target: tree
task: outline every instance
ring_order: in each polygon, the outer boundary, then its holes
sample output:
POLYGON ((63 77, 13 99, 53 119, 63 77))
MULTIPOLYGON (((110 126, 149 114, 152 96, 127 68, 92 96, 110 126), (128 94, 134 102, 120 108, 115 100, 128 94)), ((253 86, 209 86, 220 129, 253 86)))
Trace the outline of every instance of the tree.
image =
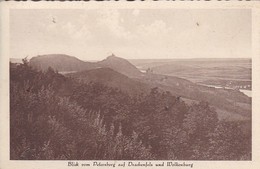
POLYGON ((250 160, 251 158, 251 134, 247 134, 243 133, 242 128, 244 122, 233 122, 221 121, 215 129, 214 133, 210 141, 211 141, 211 159, 214 160, 250 160))
POLYGON ((214 131, 217 125, 218 121, 217 114, 214 110, 215 109, 211 108, 207 102, 201 102, 198 104, 193 104, 190 108, 184 120, 183 127, 184 131, 187 133, 188 139, 187 145, 186 149, 182 152, 184 152, 183 156, 186 158, 191 159, 207 159, 209 154, 210 141, 211 135, 214 131))

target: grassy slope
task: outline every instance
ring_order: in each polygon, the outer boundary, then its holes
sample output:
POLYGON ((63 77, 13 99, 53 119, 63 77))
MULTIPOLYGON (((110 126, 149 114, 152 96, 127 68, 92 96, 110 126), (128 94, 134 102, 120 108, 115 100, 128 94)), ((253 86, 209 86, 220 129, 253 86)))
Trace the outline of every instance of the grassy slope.
POLYGON ((173 95, 180 96, 189 104, 193 102, 204 101, 208 101, 212 106, 216 108, 220 119, 235 120, 247 120, 251 118, 251 99, 242 93, 237 91, 225 89, 217 89, 204 86, 198 85, 187 80, 175 77, 162 75, 151 74, 143 76, 141 80, 145 82, 151 86, 157 86, 165 90, 170 91, 173 95))

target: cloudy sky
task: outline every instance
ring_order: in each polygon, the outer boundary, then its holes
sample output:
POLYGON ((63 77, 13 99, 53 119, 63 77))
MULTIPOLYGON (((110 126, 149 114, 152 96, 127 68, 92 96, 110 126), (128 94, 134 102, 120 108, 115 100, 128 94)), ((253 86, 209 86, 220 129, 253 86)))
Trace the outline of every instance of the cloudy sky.
POLYGON ((28 9, 13 9, 10 13, 10 53, 12 58, 22 58, 26 56, 32 57, 38 55, 55 53, 72 55, 84 60, 98 60, 103 59, 112 53, 120 57, 130 59, 167 58, 216 58, 220 57, 239 58, 251 57, 251 11, 244 9, 225 9, 227 10, 215 9, 206 10, 204 9, 160 9, 101 9, 97 10, 91 9, 87 10, 79 9, 40 9, 36 10, 28 9))

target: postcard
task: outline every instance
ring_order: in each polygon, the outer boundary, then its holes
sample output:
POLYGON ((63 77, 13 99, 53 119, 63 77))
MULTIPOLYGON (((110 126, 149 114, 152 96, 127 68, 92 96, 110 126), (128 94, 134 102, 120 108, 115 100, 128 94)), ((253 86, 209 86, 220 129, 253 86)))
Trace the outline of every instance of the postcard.
POLYGON ((168 1, 121 2, 0 2, 1 19, 0 40, 1 111, 0 130, 0 169, 25 168, 45 169, 70 168, 216 168, 256 169, 260 167, 259 130, 260 109, 258 105, 260 96, 259 88, 260 56, 260 3, 251 1, 243 2, 198 2, 168 1))

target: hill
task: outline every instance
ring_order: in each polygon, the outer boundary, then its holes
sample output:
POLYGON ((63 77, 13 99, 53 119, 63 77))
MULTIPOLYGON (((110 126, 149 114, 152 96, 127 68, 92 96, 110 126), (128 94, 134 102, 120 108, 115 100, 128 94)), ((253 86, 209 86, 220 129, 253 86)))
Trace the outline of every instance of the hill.
POLYGON ((146 84, 134 79, 128 77, 110 68, 96 68, 98 69, 94 69, 80 72, 72 73, 67 74, 66 76, 76 79, 79 81, 86 83, 95 82, 101 83, 110 87, 117 88, 129 94, 135 94, 146 93, 150 91, 149 87, 146 84))
POLYGON ((79 59, 75 57, 62 54, 52 54, 48 55, 41 55, 34 57, 30 60, 30 65, 36 69, 45 71, 50 67, 51 67, 55 70, 66 73, 69 72, 74 72, 88 70, 102 67, 103 68, 110 68, 123 74, 130 77, 140 76, 141 73, 136 67, 126 60, 115 56, 116 55, 112 55, 108 57, 104 60, 97 62, 87 62, 80 60, 79 59))
POLYGON ((238 91, 230 89, 218 89, 210 87, 200 85, 184 79, 172 76, 163 75, 157 74, 151 74, 147 73, 137 78, 130 78, 110 68, 99 68, 91 70, 73 73, 66 75, 72 78, 85 83, 93 82, 97 82, 111 87, 120 89, 121 91, 126 92, 131 95, 134 95, 142 93, 147 93, 153 88, 157 87, 161 91, 170 91, 174 96, 179 97, 188 104, 197 103, 201 101, 205 101, 209 102, 211 106, 215 108, 218 114, 219 119, 224 119, 234 121, 249 120, 251 117, 251 99, 242 93, 238 91))
MULTIPOLYGON (((161 90, 165 91, 169 91, 175 96, 180 96, 185 102, 189 103, 203 101, 209 102, 211 106, 215 107, 218 113, 220 119, 237 120, 247 120, 251 118, 251 99, 239 91, 228 89, 217 89, 200 85, 190 81, 190 78, 181 77, 181 70, 189 71, 190 70, 194 70, 193 74, 196 73, 195 68, 203 67, 204 68, 211 69, 207 65, 213 65, 221 67, 225 66, 224 61, 216 63, 212 61, 178 61, 178 63, 170 62, 168 60, 168 66, 165 60, 159 63, 165 66, 158 66, 163 70, 174 70, 176 76, 168 75, 164 72, 157 74, 158 67, 153 67, 154 72, 141 73, 136 67, 126 60, 112 55, 101 61, 97 62, 85 62, 71 56, 65 55, 43 55, 31 59, 30 64, 34 67, 41 69, 47 69, 50 65, 54 70, 71 72, 72 71, 75 73, 69 73, 68 76, 87 83, 92 82, 98 82, 111 87, 117 88, 132 95, 141 93, 145 93, 152 88, 157 87, 161 90), (165 73, 167 75, 161 75, 165 73)), ((151 65, 151 63, 147 63, 146 64, 151 65)), ((240 64, 240 60, 237 64, 240 64)))
POLYGON ((51 67, 55 70, 60 71, 58 72, 69 71, 79 71, 91 69, 96 67, 96 65, 92 63, 82 61, 75 57, 67 55, 61 54, 51 54, 49 55, 41 55, 34 57, 30 59, 30 65, 33 67, 44 71, 51 67))
POLYGON ((66 71, 64 72, 71 71, 79 71, 91 69, 96 67, 96 65, 90 62, 86 62, 82 61, 75 57, 67 55, 61 54, 51 54, 49 55, 41 55, 34 57, 30 59, 30 65, 35 68, 39 70, 43 70, 44 71, 51 67, 55 70, 56 70, 60 72, 66 71))
POLYGON ((105 59, 96 63, 101 67, 106 67, 114 69, 116 71, 131 77, 141 76, 141 72, 133 65, 128 61, 125 59, 117 57, 116 56, 112 54, 113 55, 109 56, 105 59))
MULTIPOLYGON (((133 97, 128 94, 117 89, 99 83, 114 84, 119 85, 123 82, 123 86, 131 84, 136 87, 138 83, 133 83, 131 79, 109 68, 94 69, 70 74, 81 81, 66 77, 50 69, 44 72, 35 70, 25 62, 21 64, 10 63, 10 159, 15 160, 131 160, 251 160, 251 121, 223 121, 218 119, 216 111, 206 102, 201 102, 189 105, 184 102, 182 98, 174 96, 171 92, 159 91, 157 86, 148 93, 133 97), (84 83, 92 79, 100 81, 96 83, 84 83)), ((205 88, 183 79, 146 73, 139 80, 152 84, 170 87, 171 91, 185 93, 190 95, 198 89, 198 95, 191 95, 197 100, 201 99, 205 88)), ((220 92, 216 92, 216 101, 221 101, 220 92)), ((223 98, 227 96, 223 94, 223 98)))
POLYGON ((214 107, 218 113, 219 119, 234 120, 247 120, 251 118, 251 98, 240 92, 236 90, 231 89, 217 88, 209 87, 197 84, 187 80, 177 77, 158 74, 150 73, 145 73, 139 80, 151 86, 156 86, 166 91, 170 91, 174 95, 180 97, 188 104, 196 103, 202 101, 207 101, 210 105, 214 107))

